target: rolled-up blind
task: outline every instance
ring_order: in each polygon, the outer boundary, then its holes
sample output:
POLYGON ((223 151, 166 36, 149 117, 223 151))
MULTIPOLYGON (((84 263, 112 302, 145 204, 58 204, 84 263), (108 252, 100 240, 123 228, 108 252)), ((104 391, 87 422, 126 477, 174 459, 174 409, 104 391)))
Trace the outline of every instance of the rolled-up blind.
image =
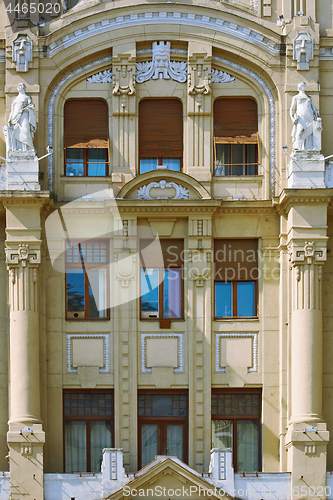
POLYGON ((215 257, 214 261, 215 267, 215 280, 227 281, 242 280, 254 280, 258 279, 258 239, 216 239, 214 243, 214 249, 215 257))
POLYGON ((140 241, 140 257, 141 267, 153 268, 162 267, 166 268, 173 267, 180 267, 183 265, 184 255, 183 251, 184 247, 184 241, 180 239, 160 240, 156 240, 154 244, 152 245, 153 240, 144 239, 140 241), (159 246, 160 244, 161 252, 159 246))
POLYGON ((219 98, 214 101, 214 137, 229 137, 244 136, 249 137, 258 131, 258 124, 257 105, 255 100, 251 98, 238 98, 219 98))
POLYGON ((71 147, 80 148, 93 147, 108 148, 108 107, 106 102, 101 99, 74 99, 66 101, 64 109, 64 147, 71 147))
POLYGON ((142 99, 139 104, 139 154, 140 158, 158 157, 182 157, 183 143, 183 125, 182 104, 180 100, 176 99, 142 99))

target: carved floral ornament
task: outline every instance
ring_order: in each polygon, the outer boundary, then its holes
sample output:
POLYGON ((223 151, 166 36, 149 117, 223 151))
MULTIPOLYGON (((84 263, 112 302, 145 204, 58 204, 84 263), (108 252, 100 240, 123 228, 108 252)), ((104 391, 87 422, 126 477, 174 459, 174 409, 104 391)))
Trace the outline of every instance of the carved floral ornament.
POLYGON ((160 199, 189 199, 189 190, 183 186, 180 185, 173 182, 168 182, 165 180, 161 180, 158 182, 152 182, 147 185, 141 186, 138 190, 137 195, 137 199, 155 200, 160 199), (153 188, 161 190, 161 195, 155 197, 151 196, 150 192, 153 188), (173 196, 168 195, 168 192, 164 192, 162 191, 167 190, 171 188, 175 191, 175 195, 173 196))

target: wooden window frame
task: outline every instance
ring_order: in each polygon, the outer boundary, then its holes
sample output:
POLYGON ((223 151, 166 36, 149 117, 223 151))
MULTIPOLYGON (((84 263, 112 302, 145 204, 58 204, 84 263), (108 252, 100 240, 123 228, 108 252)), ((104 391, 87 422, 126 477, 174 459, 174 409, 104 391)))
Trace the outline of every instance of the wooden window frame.
POLYGON ((258 175, 258 167, 261 162, 260 156, 259 139, 258 132, 249 137, 244 136, 230 137, 214 137, 214 176, 219 177, 236 177, 252 175, 258 175), (216 155, 216 148, 217 144, 229 144, 229 160, 231 157, 231 145, 238 145, 256 144, 256 159, 257 161, 249 163, 247 160, 247 149, 245 149, 245 157, 244 162, 240 163, 235 163, 217 164, 216 155), (245 174, 236 175, 232 173, 224 174, 216 174, 216 170, 217 166, 228 167, 229 172, 232 171, 230 167, 244 165, 245 167, 245 174), (255 174, 249 174, 247 168, 251 166, 255 166, 255 174))
MULTIPOLYGON (((89 317, 89 282, 88 273, 89 269, 106 269, 106 284, 107 288, 106 293, 106 303, 109 304, 110 294, 110 287, 108 263, 109 261, 109 241, 107 240, 98 239, 92 241, 92 243, 106 243, 106 263, 101 265, 94 263, 83 262, 81 258, 80 263, 67 263, 67 247, 65 253, 65 264, 66 268, 65 277, 65 304, 66 320, 73 321, 101 321, 110 319, 110 307, 106 308, 106 317, 89 317), (84 315, 80 314, 80 311, 76 312, 68 311, 67 306, 67 269, 84 269, 84 294, 85 306, 84 315)), ((80 246, 80 241, 71 240, 71 244, 78 243, 80 246)))
POLYGON ((258 318, 258 280, 233 280, 231 281, 215 280, 214 285, 214 319, 218 320, 223 319, 249 319, 258 318), (254 303, 255 315, 253 316, 239 316, 237 313, 237 284, 245 282, 253 282, 255 285, 254 299, 254 303), (216 290, 215 283, 232 283, 232 316, 216 316, 216 290))
POLYGON ((189 409, 188 390, 181 389, 165 390, 167 389, 158 390, 154 390, 138 390, 138 468, 140 469, 142 465, 141 462, 141 426, 145 424, 154 424, 158 425, 158 454, 163 456, 166 445, 166 427, 169 422, 176 425, 183 425, 183 462, 188 463, 188 428, 189 409), (156 395, 186 395, 186 416, 139 416, 139 396, 147 394, 156 395))
POLYGON ((261 420, 262 416, 262 388, 234 389, 225 388, 227 389, 212 389, 212 394, 255 394, 259 395, 259 415, 242 415, 240 414, 236 415, 232 414, 228 415, 224 414, 213 414, 213 407, 211 413, 212 421, 216 420, 233 421, 232 453, 232 457, 234 472, 261 472, 262 468, 262 424, 261 420), (258 471, 237 471, 237 421, 242 421, 244 420, 256 420, 259 422, 258 443, 258 471))
POLYGON ((68 177, 72 178, 93 177, 103 178, 104 177, 109 177, 108 171, 110 162, 109 161, 109 148, 96 148, 97 149, 106 149, 106 162, 89 162, 88 155, 88 151, 95 148, 81 147, 83 148, 68 148, 64 148, 64 176, 68 178, 68 177), (83 149, 83 172, 84 172, 82 176, 75 176, 67 175, 67 149, 83 149), (88 175, 88 168, 90 164, 105 164, 105 174, 100 176, 96 176, 88 175))
MULTIPOLYGON (((106 389, 63 389, 63 469, 65 474, 66 468, 65 443, 65 421, 82 421, 86 422, 86 456, 87 472, 90 472, 91 466, 91 462, 90 429, 90 421, 102 421, 111 423, 112 437, 112 447, 114 447, 115 436, 114 419, 114 391, 106 389), (76 415, 65 415, 65 394, 77 394, 81 393, 86 394, 97 394, 101 393, 106 394, 111 394, 111 416, 102 416, 84 415, 80 416, 76 415)), ((99 471, 93 471, 96 472, 101 472, 99 471)))

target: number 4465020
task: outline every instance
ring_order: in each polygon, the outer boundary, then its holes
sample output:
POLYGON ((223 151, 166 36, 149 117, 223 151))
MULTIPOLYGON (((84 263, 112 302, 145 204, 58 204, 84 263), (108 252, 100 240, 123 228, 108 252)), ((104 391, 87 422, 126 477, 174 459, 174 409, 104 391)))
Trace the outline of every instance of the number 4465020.
POLYGON ((14 12, 20 14, 37 13, 42 14, 46 13, 55 14, 59 14, 61 10, 61 6, 60 3, 47 3, 45 4, 41 2, 37 3, 31 2, 30 4, 26 3, 18 3, 15 5, 13 5, 10 2, 6 8, 6 11, 11 13, 14 12))

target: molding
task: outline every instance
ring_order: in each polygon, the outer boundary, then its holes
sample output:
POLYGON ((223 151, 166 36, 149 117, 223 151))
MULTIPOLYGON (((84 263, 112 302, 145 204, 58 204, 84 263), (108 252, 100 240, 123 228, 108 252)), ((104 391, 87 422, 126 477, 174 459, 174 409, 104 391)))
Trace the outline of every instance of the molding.
POLYGON ((105 367, 99 369, 99 373, 105 373, 109 372, 109 334, 67 334, 67 371, 70 373, 77 373, 77 368, 72 368, 72 345, 71 340, 74 338, 82 338, 86 339, 93 338, 104 338, 104 363, 105 367))
POLYGON ((52 192, 53 190, 53 135, 54 113, 54 104, 57 94, 67 81, 68 81, 73 77, 78 75, 100 64, 112 61, 112 56, 106 56, 93 61, 88 63, 72 71, 66 75, 57 83, 52 92, 49 99, 48 107, 47 130, 48 145, 50 149, 51 153, 48 159, 48 190, 52 192))
MULTIPOLYGON (((275 56, 279 56, 279 43, 263 35, 258 31, 253 30, 247 27, 236 24, 236 22, 225 21, 219 17, 195 14, 186 10, 182 11, 141 12, 122 16, 113 15, 111 18, 105 18, 101 21, 91 24, 76 30, 54 42, 50 43, 48 56, 51 57, 63 50, 77 43, 90 38, 101 33, 106 33, 118 29, 130 28, 137 26, 156 24, 173 25, 186 25, 202 29, 210 29, 215 32, 222 33, 233 36, 260 48, 275 56)), ((233 21, 237 20, 236 15, 233 21)))
POLYGON ((212 55, 212 59, 230 67, 234 68, 251 77, 259 83, 263 89, 267 97, 269 102, 270 114, 269 121, 270 119, 270 197, 272 198, 275 194, 275 181, 276 159, 276 126, 275 105, 275 101, 272 93, 267 83, 257 74, 253 71, 240 64, 222 57, 212 55))
POLYGON ((216 352, 215 361, 215 368, 217 373, 226 373, 226 367, 220 367, 220 338, 252 338, 252 367, 247 369, 248 373, 258 372, 258 333, 216 333, 215 340, 215 354, 216 352))
POLYGON ((319 50, 319 60, 333 60, 333 48, 331 47, 321 47, 319 50))
POLYGON ((151 333, 147 334, 141 334, 141 365, 142 373, 151 373, 152 369, 146 367, 145 361, 146 353, 146 338, 177 338, 179 343, 178 346, 178 367, 174 369, 174 373, 182 373, 184 369, 184 365, 183 338, 183 334, 181 333, 163 334, 165 333, 151 333))

